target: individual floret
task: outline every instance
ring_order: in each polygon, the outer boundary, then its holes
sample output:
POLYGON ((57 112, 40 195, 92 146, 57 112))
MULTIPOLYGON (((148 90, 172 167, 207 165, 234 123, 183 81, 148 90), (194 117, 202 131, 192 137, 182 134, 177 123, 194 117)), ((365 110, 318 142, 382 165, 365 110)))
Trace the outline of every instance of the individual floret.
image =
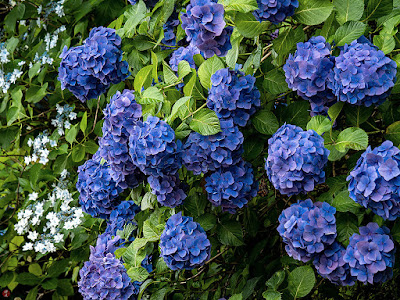
POLYGON ((393 242, 389 235, 390 231, 387 227, 383 226, 380 228, 378 224, 370 222, 367 226, 359 228, 359 234, 354 233, 349 240, 350 242, 343 257, 344 261, 349 264, 351 275, 356 277, 358 281, 371 284, 382 283, 392 278, 393 274, 393 268, 395 260, 395 247, 393 242))
POLYGON ((251 117, 260 106, 260 93, 255 84, 256 78, 250 75, 245 76, 243 72, 229 70, 229 68, 225 68, 217 71, 211 76, 211 81, 212 85, 209 91, 209 95, 207 101, 207 106, 211 109, 215 111, 219 119, 232 119, 234 124, 242 127, 246 125, 251 117))
POLYGON ((295 10, 299 5, 299 0, 257 0, 258 9, 253 12, 253 16, 254 15, 258 21, 269 21, 274 24, 278 24, 284 21, 288 17, 294 15, 295 10))
POLYGON ((224 168, 220 168, 205 178, 206 183, 205 186, 208 196, 208 200, 215 206, 221 206, 223 211, 227 211, 233 214, 238 208, 242 208, 256 196, 258 191, 258 183, 254 177, 253 170, 250 163, 240 160, 237 164, 224 168))
POLYGON ((380 50, 368 41, 364 43, 356 40, 349 45, 345 45, 339 56, 335 58, 335 66, 329 77, 329 83, 328 87, 332 89, 335 95, 339 101, 347 102, 351 104, 369 106, 382 104, 390 94, 392 88, 396 80, 397 63, 388 57, 380 50))
POLYGON ((214 135, 204 136, 196 132, 191 133, 184 145, 183 158, 184 164, 188 170, 192 171, 196 175, 210 171, 214 171, 218 168, 223 167, 228 167, 236 163, 240 160, 243 150, 242 144, 244 140, 243 135, 239 130, 237 126, 234 126, 232 119, 220 120, 221 132, 214 135))
POLYGON ((325 202, 318 202, 314 203, 309 199, 292 204, 289 208, 283 210, 279 218, 279 225, 277 229, 283 240, 287 254, 297 260, 306 262, 320 254, 334 242, 337 234, 336 229, 336 221, 335 217, 336 209, 325 202))
POLYGON ((171 270, 182 270, 180 269, 190 270, 198 267, 204 264, 210 257, 211 245, 203 228, 198 223, 193 221, 193 218, 184 216, 183 217, 181 211, 169 218, 160 239, 161 256, 171 270))
POLYGON ((281 193, 289 196, 313 191, 316 185, 325 182, 325 175, 324 168, 328 161, 329 150, 324 147, 324 139, 313 130, 304 131, 299 127, 285 123, 268 141, 268 157, 266 160, 265 168, 269 179, 276 189, 278 189, 281 193))
POLYGON ((369 146, 359 159, 356 165, 347 178, 349 182, 349 192, 352 199, 366 208, 371 209, 374 213, 383 218, 389 220, 394 220, 400 216, 400 150, 390 141, 386 141, 379 146, 373 149, 369 146))
POLYGON ((181 184, 178 173, 172 175, 167 175, 159 177, 153 176, 148 176, 148 182, 150 185, 153 194, 157 196, 157 200, 161 205, 173 208, 181 205, 186 197, 185 193, 181 187, 181 184))

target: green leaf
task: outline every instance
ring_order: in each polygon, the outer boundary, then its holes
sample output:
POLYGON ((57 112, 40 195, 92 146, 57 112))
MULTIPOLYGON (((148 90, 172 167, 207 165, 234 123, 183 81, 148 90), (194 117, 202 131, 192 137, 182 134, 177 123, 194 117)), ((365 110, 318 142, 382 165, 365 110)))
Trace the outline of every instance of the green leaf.
POLYGON ((208 213, 200 215, 198 218, 195 218, 195 221, 199 223, 202 228, 206 231, 208 231, 215 227, 217 221, 216 216, 209 213, 208 213))
POLYGON ((180 63, 179 61, 178 70, 179 79, 182 79, 187 75, 191 73, 191 69, 190 65, 186 60, 182 60, 180 63))
POLYGON ((379 35, 374 36, 373 41, 374 45, 375 45, 386 54, 388 54, 392 52, 395 48, 396 44, 395 39, 391 34, 386 34, 381 32, 379 35))
POLYGON ((214 56, 208 59, 199 67, 198 74, 201 83, 203 87, 207 89, 207 90, 211 88, 211 77, 216 71, 224 68, 224 64, 220 58, 214 55, 214 56))
POLYGON ((333 0, 333 3, 335 7, 337 12, 336 17, 339 23, 342 24, 346 23, 348 21, 358 21, 362 17, 364 10, 364 0, 333 0))
POLYGON ((38 287, 35 287, 31 289, 27 295, 28 296, 24 299, 27 300, 36 300, 37 298, 38 291, 38 287))
POLYGON ((279 124, 278 120, 275 115, 271 111, 267 110, 260 110, 260 111, 256 113, 252 119, 252 122, 257 131, 258 131, 263 134, 270 135, 274 134, 279 128, 279 124))
POLYGON ((346 105, 345 112, 347 119, 352 125, 357 127, 367 121, 369 117, 370 117, 374 110, 374 106, 367 107, 363 106, 359 106, 355 107, 352 105, 346 105))
POLYGON ((87 128, 87 113, 86 110, 82 117, 80 124, 80 128, 83 133, 85 133, 85 132, 87 128))
POLYGON ((277 290, 279 287, 283 282, 286 276, 284 271, 283 270, 279 270, 265 283, 268 288, 272 289, 277 290))
POLYGON ((366 29, 366 24, 363 23, 358 21, 351 21, 347 23, 338 28, 334 36, 333 35, 333 40, 336 42, 337 46, 342 46, 346 44, 349 44, 363 35, 366 29))
POLYGON ((299 6, 296 10, 294 18, 301 23, 307 25, 316 25, 320 24, 326 20, 332 12, 333 8, 333 4, 328 0, 303 0, 299 2, 299 6))
MULTIPOLYGON (((297 43, 305 41, 305 37, 306 39, 302 24, 295 29, 292 27, 281 27, 279 31, 279 35, 276 39, 272 41, 273 45, 273 49, 277 56, 277 64, 280 66, 286 62, 287 57, 291 50, 295 48, 297 43)), ((287 88, 287 84, 285 82, 285 88, 287 88)))
POLYGON ((184 205, 185 209, 189 212, 191 216, 196 217, 203 215, 204 213, 205 208, 208 202, 207 201, 204 197, 200 197, 198 193, 194 190, 192 189, 188 195, 184 203, 184 205))
POLYGON ((75 146, 72 151, 72 159, 74 162, 78 162, 82 161, 85 157, 85 147, 83 145, 79 144, 75 146))
POLYGON ((344 152, 348 149, 359 150, 365 150, 368 146, 368 135, 363 129, 355 127, 349 127, 351 128, 347 128, 341 132, 340 133, 337 140, 336 139, 335 147, 338 151, 343 152, 344 152))
POLYGON ((149 219, 145 221, 143 225, 143 234, 146 239, 150 241, 157 241, 161 238, 160 237, 162 230, 154 224, 153 224, 149 219))
POLYGON ((252 278, 248 280, 247 280, 246 284, 243 289, 242 294, 242 299, 245 300, 247 299, 253 294, 258 281, 259 281, 261 277, 254 277, 256 278, 252 278))
POLYGON ((261 22, 257 21, 252 13, 242 13, 240 12, 236 14, 235 22, 236 28, 244 37, 249 38, 253 38, 259 35, 268 29, 270 23, 265 21, 261 22))
POLYGON ((25 100, 30 103, 36 103, 42 100, 47 94, 47 88, 48 84, 47 82, 41 87, 33 86, 28 89, 25 95, 25 100))
POLYGON ((310 119, 309 108, 310 110, 310 105, 308 101, 298 101, 296 100, 283 109, 283 114, 279 117, 281 125, 285 122, 289 124, 296 125, 303 128, 306 128, 307 124, 310 119))
POLYGON ((331 120, 333 124, 339 115, 344 105, 344 102, 337 102, 328 109, 328 114, 331 119, 331 120))
POLYGON ((73 296, 74 294, 74 289, 70 280, 71 279, 60 279, 58 280, 57 289, 57 293, 62 296, 73 296))
POLYGON ((3 273, 0 277, 0 287, 5 287, 10 283, 13 281, 14 277, 14 273, 10 272, 7 272, 3 273))
POLYGON ((150 87, 145 90, 140 98, 136 100, 139 104, 151 104, 164 102, 164 97, 160 90, 156 87, 152 86, 153 87, 150 87))
POLYGON ((212 135, 216 134, 221 131, 220 124, 219 120, 215 112, 207 108, 203 108, 195 113, 189 125, 191 129, 205 136, 212 135))
POLYGON ((152 75, 151 77, 152 69, 153 69, 152 65, 148 65, 141 69, 136 75, 134 81, 134 87, 135 91, 141 93, 143 87, 146 88, 150 86, 152 81, 152 75))
POLYGON ((76 124, 72 126, 71 127, 68 131, 65 136, 66 140, 71 144, 75 141, 78 131, 78 124, 76 124))
POLYGON ((146 269, 140 266, 138 267, 131 267, 127 272, 128 276, 130 277, 132 281, 136 281, 141 282, 145 281, 149 276, 149 274, 146 269))
POLYGON ((188 96, 190 97, 183 97, 176 101, 172 108, 172 110, 170 116, 171 121, 173 121, 177 116, 178 115, 182 118, 183 118, 191 111, 191 107, 193 103, 193 101, 191 101, 192 97, 188 96))
POLYGON ((233 69, 235 68, 236 64, 239 54, 239 46, 243 39, 243 36, 239 33, 237 29, 235 28, 231 36, 231 43, 232 47, 228 52, 226 56, 226 62, 227 66, 233 69))
POLYGON ((244 245, 243 238, 243 234, 241 225, 238 221, 229 220, 218 225, 217 228, 217 236, 221 243, 225 245, 238 246, 240 246, 244 245))
POLYGON ((49 279, 48 279, 41 283, 41 286, 46 290, 52 290, 57 288, 57 279, 55 278, 51 278, 49 279))
POLYGON ((395 223, 390 232, 390 233, 394 240, 398 242, 399 244, 400 242, 400 221, 398 218, 395 223))
POLYGON ((178 82, 179 79, 178 78, 175 74, 175 73, 164 61, 163 63, 163 75, 165 83, 169 85, 178 82))
POLYGON ((11 33, 11 34, 15 32, 16 24, 17 21, 22 19, 24 17, 25 9, 25 5, 21 3, 20 3, 14 7, 10 12, 5 15, 4 22, 4 27, 5 31, 11 33))
POLYGON ((346 190, 344 190, 335 195, 335 196, 331 204, 331 205, 335 207, 337 211, 342 212, 354 212, 358 211, 362 207, 352 199, 349 196, 349 192, 346 190))
POLYGON ((21 273, 17 275, 16 282, 20 283, 20 284, 32 286, 39 284, 41 280, 39 277, 31 273, 25 272, 26 273, 21 273))
POLYGON ((337 233, 337 240, 341 243, 346 247, 349 243, 349 239, 354 233, 358 233, 358 220, 356 216, 354 214, 350 213, 337 213, 336 215, 337 233))
POLYGON ((91 154, 95 154, 97 151, 99 147, 97 143, 96 144, 93 140, 89 140, 84 143, 85 151, 86 152, 91 154))
POLYGON ((398 121, 391 124, 391 125, 387 127, 385 136, 388 140, 392 141, 394 145, 399 146, 400 144, 400 121, 398 121))
POLYGON ((257 1, 255 0, 224 0, 220 2, 222 3, 221 4, 225 6, 225 11, 233 10, 238 11, 243 13, 247 13, 252 11, 258 9, 257 1))
POLYGON ((263 84, 263 86, 267 91, 268 92, 272 94, 280 94, 289 90, 288 86, 285 80, 285 76, 282 70, 278 69, 274 69, 265 74, 265 78, 263 84))
POLYGON ((37 75, 40 69, 41 65, 41 61, 39 61, 35 63, 32 67, 32 68, 29 69, 28 74, 29 78, 31 79, 36 75, 37 75))
MULTIPOLYGON (((144 2, 140 0, 137 4, 130 7, 126 10, 124 14, 127 20, 123 28, 125 35, 129 38, 133 37, 136 32, 136 28, 138 24, 142 21, 143 18, 145 18, 147 12, 147 8, 144 2)), ((136 91, 141 91, 139 90, 135 88, 136 91)))
POLYGON ((31 273, 37 276, 43 275, 42 274, 42 270, 39 264, 37 263, 31 263, 28 268, 29 273, 31 273))
POLYGON ((311 291, 314 286, 315 282, 315 277, 313 269, 309 266, 302 266, 298 267, 291 272, 288 277, 288 289, 293 297, 295 299, 304 297, 308 295, 311 291))
POLYGON ((311 120, 310 120, 307 125, 307 130, 309 130, 311 129, 315 131, 320 135, 321 135, 326 132, 331 130, 332 126, 332 122, 326 117, 324 116, 319 115, 312 117, 311 120))
POLYGON ((243 142, 244 155, 245 159, 250 161, 256 158, 261 154, 264 149, 264 145, 265 141, 257 136, 252 136, 250 137, 245 139, 244 144, 243 142))
POLYGON ((272 290, 268 290, 264 292, 263 291, 262 297, 263 295, 264 299, 269 300, 280 300, 282 299, 281 296, 280 292, 272 290))
POLYGON ((389 14, 393 9, 393 0, 369 0, 368 3, 365 14, 365 20, 377 19, 384 16, 389 14))
POLYGON ((148 208, 153 209, 154 207, 154 205, 157 201, 157 199, 155 195, 150 192, 147 192, 143 197, 142 201, 141 202, 141 209, 142 211, 148 209, 148 208))

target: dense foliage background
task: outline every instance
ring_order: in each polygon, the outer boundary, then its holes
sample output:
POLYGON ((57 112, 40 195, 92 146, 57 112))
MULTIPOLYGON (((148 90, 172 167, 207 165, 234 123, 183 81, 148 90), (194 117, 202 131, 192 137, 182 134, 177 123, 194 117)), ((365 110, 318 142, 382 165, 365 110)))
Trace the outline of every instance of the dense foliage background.
POLYGON ((317 275, 311 261, 305 264, 288 256, 277 230, 279 216, 283 210, 301 198, 327 202, 336 208, 337 240, 345 246, 349 244, 349 237, 371 221, 388 227, 397 247, 400 240, 400 221, 385 220, 355 202, 349 197, 347 176, 369 144, 373 149, 387 139, 400 146, 400 84, 398 79, 386 101, 378 106, 356 106, 339 101, 329 109, 328 115, 310 118, 310 104, 288 88, 282 68, 290 54, 295 52, 296 44, 320 35, 332 44, 332 54, 337 56, 342 46, 364 36, 400 66, 400 0, 300 0, 294 16, 276 25, 266 21, 258 22, 251 12, 258 8, 256 0, 219 0, 224 6, 226 23, 233 28, 231 39, 232 47, 224 57, 213 56, 205 60, 199 53, 194 58, 196 69, 181 63, 176 73, 170 68, 170 56, 179 43, 185 45, 186 34, 179 24, 172 27, 176 42, 172 46, 165 43, 172 30, 164 25, 185 9, 189 1, 161 0, 156 4, 140 0, 135 6, 123 0, 32 0, 0 1, 0 213, 0 286, 14 297, 26 299, 63 299, 80 297, 77 286, 79 270, 89 258, 90 245, 95 245, 97 238, 106 229, 106 222, 82 212, 78 203, 79 194, 76 189, 77 169, 97 151, 99 139, 102 135, 103 110, 116 91, 136 90, 136 101, 143 105, 143 115, 155 115, 167 121, 175 131, 176 137, 183 141, 194 130, 206 136, 220 131, 220 123, 215 113, 205 107, 212 74, 223 68, 239 69, 255 77, 261 96, 261 107, 241 130, 244 136, 244 159, 252 164, 255 176, 259 183, 259 192, 245 207, 232 214, 223 212, 208 201, 204 188, 204 175, 194 175, 183 167, 180 178, 187 183, 185 203, 173 209, 160 205, 146 183, 124 191, 120 199, 133 200, 142 210, 135 215, 137 226, 127 228, 122 234, 136 236, 135 242, 128 241, 116 255, 124 255, 128 275, 135 281, 141 282, 139 299, 259 299, 399 299, 399 251, 392 279, 383 284, 367 285, 357 282, 353 287, 339 287, 317 275), (113 27, 122 39, 123 59, 128 62, 131 75, 124 81, 113 85, 101 96, 82 103, 66 89, 62 90, 57 76, 63 48, 81 45, 93 27, 113 27), (324 134, 325 146, 330 152, 325 181, 306 195, 285 196, 279 193, 268 180, 264 166, 268 148, 268 140, 285 122, 324 134), (158 245, 168 217, 180 211, 191 217, 203 227, 211 243, 211 257, 202 267, 189 271, 171 271, 160 256, 158 245), (51 240, 54 248, 38 249, 28 245, 36 233, 44 240, 51 240), (21 229, 21 219, 29 218, 39 206, 42 211, 30 225, 30 236, 21 229), (152 269, 149 274, 140 264, 146 255, 151 259, 152 269), (47 220, 55 222, 51 234, 44 235, 47 220))

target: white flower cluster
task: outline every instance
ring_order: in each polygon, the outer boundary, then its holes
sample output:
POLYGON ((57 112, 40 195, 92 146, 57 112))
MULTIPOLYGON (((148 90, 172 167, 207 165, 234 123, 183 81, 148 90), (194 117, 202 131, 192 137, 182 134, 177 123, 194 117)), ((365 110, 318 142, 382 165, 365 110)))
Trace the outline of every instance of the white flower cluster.
POLYGON ((33 140, 30 138, 28 141, 28 146, 31 147, 33 146, 33 151, 32 155, 29 156, 29 155, 24 158, 25 163, 29 166, 30 163, 37 162, 38 159, 40 164, 46 165, 49 161, 48 156, 50 152, 51 151, 47 148, 50 147, 56 147, 57 145, 56 141, 50 139, 47 133, 48 132, 44 132, 40 134, 33 140))
MULTIPOLYGON (((1 89, 3 93, 8 93, 7 92, 11 85, 15 83, 17 79, 19 79, 23 74, 23 72, 19 69, 15 69, 11 72, 7 73, 5 73, 3 64, 10 62, 9 58, 8 57, 10 53, 8 51, 5 45, 5 43, 0 43, 0 89, 1 89)), ((21 61, 18 65, 22 67, 21 61)))
MULTIPOLYGON (((65 0, 61 0, 57 1, 52 1, 49 3, 47 5, 44 11, 44 16, 47 18, 50 14, 54 12, 58 17, 62 17, 65 16, 64 9, 63 5, 64 5, 65 0)), ((37 9, 38 14, 41 15, 43 11, 43 8, 41 4, 37 9)), ((40 23, 40 19, 39 17, 39 21, 40 23)))
POLYGON ((75 120, 77 116, 77 114, 73 111, 73 107, 72 107, 67 104, 63 106, 56 104, 57 114, 56 118, 51 121, 51 124, 55 127, 57 127, 58 132, 61 137, 64 133, 64 129, 68 129, 72 126, 71 125, 70 121, 75 120))
POLYGON ((36 202, 39 196, 38 193, 31 193, 28 197, 28 201, 33 201, 36 203, 28 205, 25 209, 18 212, 18 222, 14 227, 16 231, 19 235, 27 234, 27 240, 21 249, 24 251, 32 250, 44 254, 57 251, 57 245, 61 247, 60 243, 64 242, 65 238, 68 234, 70 230, 77 228, 82 222, 84 216, 81 208, 69 206, 73 200, 71 193, 67 189, 69 182, 67 179, 68 173, 65 169, 61 174, 59 181, 54 187, 53 193, 49 194, 47 200, 36 202))
POLYGON ((50 51, 52 49, 56 47, 58 40, 58 35, 62 32, 66 30, 66 28, 63 24, 62 26, 56 29, 53 33, 54 34, 47 33, 44 40, 46 45, 46 51, 50 51))

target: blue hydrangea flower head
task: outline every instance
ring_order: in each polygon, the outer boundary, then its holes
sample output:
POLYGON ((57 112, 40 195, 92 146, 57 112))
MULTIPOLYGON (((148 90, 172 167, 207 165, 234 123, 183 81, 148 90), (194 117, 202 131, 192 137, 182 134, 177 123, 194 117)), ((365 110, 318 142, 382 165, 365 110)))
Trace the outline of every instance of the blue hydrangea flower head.
POLYGON ((242 208, 257 195, 258 189, 258 183, 254 177, 253 170, 250 163, 241 160, 237 164, 224 168, 218 169, 205 178, 206 183, 205 188, 207 192, 209 201, 215 206, 221 206, 222 210, 234 214, 237 208, 242 208))
POLYGON ((331 90, 328 89, 323 92, 318 92, 318 96, 314 96, 308 99, 310 103, 311 107, 311 109, 310 113, 311 117, 318 115, 322 115, 330 117, 328 115, 328 111, 331 106, 337 102, 336 98, 333 94, 331 90))
POLYGON ((347 178, 349 185, 348 187, 350 196, 354 201, 371 210, 379 216, 387 220, 394 220, 400 216, 400 152, 399 148, 395 147, 391 141, 386 141, 379 146, 373 149, 370 147, 362 154, 353 170, 347 178))
POLYGON ((116 84, 124 80, 129 76, 128 63, 122 60, 121 39, 116 33, 114 29, 102 27, 96 27, 91 30, 88 38, 85 40, 83 45, 69 49, 65 47, 60 57, 62 60, 59 69, 59 75, 58 79, 60 80, 62 89, 68 89, 79 99, 83 102, 89 99, 95 98, 104 93, 111 83, 116 84))
POLYGON ((129 141, 129 151, 134 165, 140 169, 145 175, 160 176, 175 174, 182 165, 182 145, 181 141, 175 141, 175 131, 165 122, 156 117, 149 116, 145 122, 138 121, 131 131, 129 141))
POLYGON ((283 124, 278 130, 268 141, 268 157, 266 160, 265 168, 269 179, 276 189, 278 189, 281 193, 289 196, 313 191, 316 185, 325 182, 325 175, 324 168, 328 161, 329 150, 324 147, 324 139, 313 130, 304 131, 303 129, 297 126, 288 124, 283 124))
POLYGON ((103 136, 99 142, 100 155, 105 159, 110 166, 111 170, 111 175, 114 181, 122 188, 135 188, 143 179, 140 170, 134 165, 130 156, 128 147, 129 133, 136 124, 142 118, 142 108, 140 104, 136 103, 133 91, 125 90, 122 93, 118 91, 111 99, 109 103, 104 110, 103 136))
POLYGON ((328 87, 332 90, 339 101, 347 102, 351 104, 369 106, 382 104, 390 94, 392 88, 396 80, 397 63, 388 57, 380 50, 372 44, 368 42, 359 42, 356 40, 349 45, 345 45, 339 56, 335 58, 335 66, 329 77, 329 82, 328 87))
POLYGON ((279 225, 277 229, 283 240, 287 254, 297 260, 306 262, 323 253, 335 240, 337 234, 336 229, 336 221, 335 217, 336 209, 325 202, 318 202, 314 203, 309 199, 292 204, 292 205, 284 210, 279 217, 279 225))
POLYGON ((337 285, 344 286, 351 286, 355 284, 355 279, 350 273, 350 267, 348 263, 344 262, 343 257, 346 251, 342 245, 335 241, 334 243, 327 248, 319 255, 314 259, 313 263, 317 271, 322 277, 327 279, 331 282, 337 285))
POLYGON ((288 17, 294 15, 295 10, 299 5, 299 0, 257 0, 258 9, 253 12, 253 14, 257 20, 261 22, 264 21, 269 21, 274 24, 278 24, 284 21, 288 17))
POLYGON ((184 216, 179 212, 168 219, 160 239, 161 256, 171 270, 180 270, 182 269, 189 270, 200 267, 202 265, 210 258, 211 244, 203 228, 198 223, 193 221, 193 218, 184 216))
MULTIPOLYGON (((163 26, 164 32, 164 37, 161 42, 164 45, 172 47, 176 46, 176 41, 175 28, 179 26, 180 25, 180 21, 176 12, 173 12, 173 13, 169 18, 164 24, 163 26)), ((169 49, 169 47, 162 46, 162 49, 169 49)))
POLYGON ((80 279, 78 283, 79 291, 85 300, 94 299, 119 299, 128 300, 133 293, 134 288, 123 264, 121 260, 116 258, 114 254, 115 248, 114 244, 119 240, 118 236, 112 240, 108 235, 101 235, 98 239, 96 247, 91 247, 91 254, 89 260, 85 262, 83 268, 79 271, 80 279))
POLYGON ((320 111, 324 111, 324 106, 328 103, 333 104, 335 97, 331 90, 327 88, 328 75, 332 70, 334 66, 334 58, 330 55, 331 47, 322 36, 316 36, 304 43, 297 43, 297 49, 294 55, 290 54, 283 68, 289 88, 297 92, 298 95, 312 104, 312 110, 315 112, 320 111))
POLYGON ((173 71, 178 72, 178 66, 181 61, 187 61, 189 64, 191 68, 196 68, 195 62, 193 57, 197 54, 201 54, 200 53, 199 49, 191 44, 189 46, 185 47, 181 47, 173 52, 170 60, 169 63, 173 71))
POLYGON ((123 230, 125 225, 130 223, 134 223, 133 219, 135 218, 136 213, 140 212, 140 207, 135 204, 132 200, 127 201, 123 201, 112 211, 109 219, 107 223, 107 227, 105 233, 111 236, 116 236, 118 230, 123 230))
POLYGON ((231 50, 230 36, 233 30, 231 27, 225 28, 224 13, 224 8, 222 4, 217 4, 215 0, 192 0, 186 9, 186 13, 181 15, 182 27, 185 31, 187 35, 187 40, 193 45, 199 48, 205 58, 209 58, 214 55, 221 56, 225 56, 230 48, 231 50))
POLYGON ((185 193, 181 187, 181 184, 178 172, 173 175, 167 175, 158 177, 149 175, 148 182, 152 190, 152 193, 157 196, 157 200, 161 205, 173 208, 181 205, 186 197, 185 193))
POLYGON ((109 164, 105 163, 101 164, 101 157, 98 151, 91 159, 85 162, 82 166, 78 167, 78 178, 76 186, 80 194, 79 201, 83 211, 89 214, 93 217, 108 219, 112 211, 119 203, 118 196, 122 191, 122 189, 116 185, 115 181, 111 177, 109 164))
POLYGON ((393 274, 393 268, 395 260, 395 248, 394 243, 389 236, 390 232, 388 228, 384 226, 380 228, 378 224, 370 222, 367 226, 359 227, 359 234, 354 233, 349 240, 349 244, 343 257, 344 261, 349 264, 351 275, 357 278, 357 280, 363 282, 364 284, 368 283, 373 284, 378 283, 382 283, 392 278, 393 274))
POLYGON ((234 124, 242 127, 246 125, 251 117, 260 106, 260 93, 255 84, 256 78, 250 75, 245 76, 243 72, 229 70, 229 68, 225 68, 217 71, 211 76, 211 81, 212 85, 209 91, 209 95, 207 101, 207 106, 211 109, 215 111, 219 119, 233 119, 234 124))
POLYGON ((240 160, 243 153, 243 149, 242 145, 244 140, 243 135, 239 130, 237 126, 234 126, 232 119, 220 120, 221 132, 214 135, 204 136, 196 132, 192 132, 189 136, 183 147, 183 162, 187 169, 197 175, 210 171, 214 171, 221 167, 228 167, 236 163, 240 160))

